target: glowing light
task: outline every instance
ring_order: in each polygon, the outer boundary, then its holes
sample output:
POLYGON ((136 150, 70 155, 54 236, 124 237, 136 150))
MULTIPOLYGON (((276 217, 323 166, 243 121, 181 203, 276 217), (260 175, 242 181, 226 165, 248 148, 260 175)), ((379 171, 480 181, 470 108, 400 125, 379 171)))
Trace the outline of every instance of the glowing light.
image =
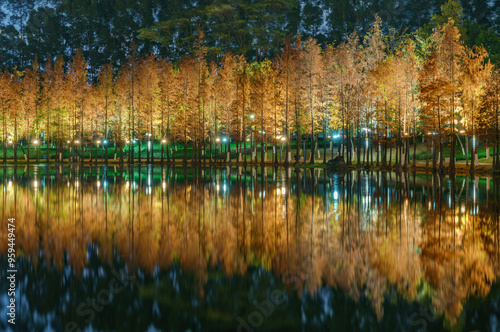
POLYGON ((227 138, 223 138, 223 142, 227 142, 227 138))
POLYGON ((35 189, 36 188, 38 187, 38 181, 36 180, 35 179, 33 184, 35 189))
POLYGON ((129 144, 130 143, 129 140, 126 140, 126 143, 129 144))
MULTIPOLYGON (((70 141, 67 141, 67 144, 70 144, 70 141)), ((38 141, 35 141, 35 145, 37 142, 38 141)))
POLYGON ((126 181, 126 188, 129 188, 129 181, 126 181))
POLYGON ((9 190, 12 186, 12 181, 9 181, 8 184, 8 185, 9 190))
POLYGON ((13 143, 12 140, 9 140, 8 143, 11 144, 13 143))
POLYGON ((152 147, 151 146, 151 141, 148 141, 148 148, 152 147))
POLYGON ((251 140, 248 138, 245 140, 248 142, 251 140))
POLYGON ((34 140, 33 144, 34 142, 34 144, 38 144, 38 140, 34 140))
POLYGON ((164 140, 163 138, 162 143, 166 143, 167 142, 165 138, 164 140))
POLYGON ((340 135, 334 135, 333 138, 335 139, 340 137, 340 135))
POLYGON ((249 117, 250 119, 254 119, 255 117, 255 115, 254 114, 250 114, 249 117))
POLYGON ((368 132, 371 131, 369 128, 363 128, 363 130, 368 132))
POLYGON ((220 187, 218 183, 216 186, 216 191, 218 192, 220 189, 220 187))
POLYGON ((220 142, 220 138, 216 138, 216 142, 220 142))
POLYGON ((286 141, 286 137, 281 137, 282 142, 283 141, 286 141))
POLYGON ((460 130, 460 133, 465 133, 465 130, 460 130))
POLYGON ((98 139, 97 144, 100 144, 102 142, 99 140, 98 139))
POLYGON ((103 144, 107 144, 108 142, 109 141, 105 140, 104 139, 103 144))
POLYGON ((280 195, 281 193, 281 192, 280 188, 277 188, 277 195, 280 195))
POLYGON ((163 189, 167 188, 166 187, 166 183, 164 180, 162 184, 163 189))
POLYGON ((97 187, 99 188, 101 185, 100 181, 97 181, 97 187))
POLYGON ((77 140, 76 139, 75 144, 79 144, 79 141, 77 140))
POLYGON ((75 184, 76 187, 79 187, 79 181, 76 181, 75 184))
POLYGON ((338 193, 336 190, 333 194, 334 201, 335 200, 339 199, 338 198, 338 193))

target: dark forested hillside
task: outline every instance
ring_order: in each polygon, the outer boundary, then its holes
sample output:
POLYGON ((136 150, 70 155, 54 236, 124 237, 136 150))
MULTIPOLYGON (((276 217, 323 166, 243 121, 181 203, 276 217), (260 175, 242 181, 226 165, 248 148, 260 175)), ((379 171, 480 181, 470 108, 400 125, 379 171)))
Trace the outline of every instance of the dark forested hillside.
MULTIPOLYGON (((195 31, 203 30, 209 57, 220 60, 225 52, 230 51, 234 54, 244 54, 248 59, 257 60, 273 56, 282 46, 286 36, 301 34, 304 40, 311 36, 323 44, 338 44, 354 31, 364 37, 373 21, 376 13, 381 17, 384 30, 396 36, 412 33, 421 27, 421 33, 430 33, 435 23, 442 23, 437 16, 445 0, 415 1, 401 1, 389 0, 361 2, 345 0, 208 0, 194 1, 172 0, 47 0, 43 1, 27 0, 0 0, 0 67, 25 68, 37 55, 39 63, 44 63, 49 56, 65 55, 66 61, 80 47, 90 66, 90 73, 95 73, 100 66, 111 61, 117 65, 123 64, 134 43, 139 53, 146 54, 152 51, 174 61, 179 60, 183 55, 191 53, 195 45, 195 31)), ((489 52, 494 62, 499 63, 500 45, 500 0, 478 0, 474 1, 462 1, 463 13, 460 24, 462 37, 468 45, 484 45, 489 52)))

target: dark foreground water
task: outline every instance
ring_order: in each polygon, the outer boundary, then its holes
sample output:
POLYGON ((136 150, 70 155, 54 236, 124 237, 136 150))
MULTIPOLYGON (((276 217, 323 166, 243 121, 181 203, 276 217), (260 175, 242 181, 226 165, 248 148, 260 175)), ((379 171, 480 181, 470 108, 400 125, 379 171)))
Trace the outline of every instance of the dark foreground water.
POLYGON ((430 175, 355 172, 341 175, 309 170, 261 169, 103 168, 50 167, 0 168, 1 259, 0 304, 0 330, 31 331, 420 331, 500 331, 499 236, 500 186, 491 179, 457 177, 453 179, 430 175), (15 217, 16 281, 16 326, 8 324, 8 220, 15 217))

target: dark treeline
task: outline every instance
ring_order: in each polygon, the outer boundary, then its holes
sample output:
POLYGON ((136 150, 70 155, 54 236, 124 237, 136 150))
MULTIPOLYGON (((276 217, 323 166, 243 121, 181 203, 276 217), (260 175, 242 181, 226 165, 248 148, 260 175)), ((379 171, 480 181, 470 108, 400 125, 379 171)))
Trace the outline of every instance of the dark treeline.
MULTIPOLYGON (((393 30, 396 35, 417 32, 422 37, 428 36, 439 19, 436 15, 446 0, 416 1, 398 1, 392 0, 357 2, 342 0, 258 0, 224 1, 142 0, 138 1, 88 0, 0 0, 0 67, 25 68, 38 56, 38 62, 43 63, 51 56, 62 54, 67 61, 77 49, 82 48, 89 65, 89 73, 94 77, 101 65, 111 62, 116 66, 122 66, 130 52, 130 44, 135 43, 140 54, 147 54, 152 51, 175 62, 183 56, 193 52, 195 31, 203 30, 210 57, 220 60, 223 53, 230 51, 234 54, 244 54, 248 60, 257 60, 274 56, 281 48, 286 36, 301 34, 305 40, 309 37, 317 39, 320 44, 340 44, 350 33, 355 32, 361 37, 368 33, 376 13, 382 18, 384 31, 393 30)), ((494 61, 498 64, 500 51, 500 0, 481 0, 472 2, 462 1, 463 15, 460 24, 460 32, 468 47, 484 45, 494 61)))

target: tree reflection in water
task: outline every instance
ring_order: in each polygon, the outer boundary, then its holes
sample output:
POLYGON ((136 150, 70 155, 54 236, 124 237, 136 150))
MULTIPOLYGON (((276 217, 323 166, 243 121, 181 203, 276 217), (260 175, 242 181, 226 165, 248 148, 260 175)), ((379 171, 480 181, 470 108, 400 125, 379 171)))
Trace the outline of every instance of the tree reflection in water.
MULTIPOLYGON (((174 330, 235 330, 237 320, 255 310, 253 302, 267 299, 274 289, 287 290, 287 300, 264 321, 259 330, 322 330, 377 330, 416 331, 419 327, 419 307, 431 308, 425 324, 430 329, 470 329, 493 330, 498 327, 499 285, 499 245, 500 185, 487 178, 443 178, 438 175, 422 175, 369 172, 356 172, 340 175, 312 169, 218 168, 72 168, 52 167, 1 168, 1 220, 16 217, 16 235, 20 325, 30 330, 42 329, 47 326, 59 331, 70 321, 99 330, 136 331, 150 328, 174 330), (90 321, 77 312, 77 307, 105 287, 112 276, 110 270, 124 268, 136 276, 135 282, 119 294, 90 321)), ((0 230, 2 254, 7 252, 7 227, 0 230)), ((0 329, 6 329, 6 320, 1 320, 0 329)), ((8 300, 3 293, 2 304, 8 300)))

